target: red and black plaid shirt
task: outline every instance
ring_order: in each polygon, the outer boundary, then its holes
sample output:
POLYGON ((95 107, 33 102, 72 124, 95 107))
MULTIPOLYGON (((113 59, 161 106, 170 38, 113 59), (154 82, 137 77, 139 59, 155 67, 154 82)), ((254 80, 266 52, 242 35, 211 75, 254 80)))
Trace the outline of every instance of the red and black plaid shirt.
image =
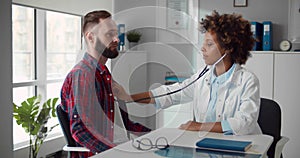
MULTIPOLYGON (((110 73, 106 66, 99 63, 91 56, 86 52, 83 58, 70 72, 67 76, 62 87, 61 94, 61 103, 62 107, 69 115, 71 132, 72 136, 79 146, 83 146, 91 150, 91 153, 79 153, 79 157, 86 157, 106 150, 115 146, 113 142, 114 128, 114 98, 111 87, 112 78, 110 73)), ((129 128, 136 132, 147 132, 151 130, 137 123, 126 120, 124 120, 129 122, 129 128)), ((75 156, 73 152, 72 157, 75 156)))

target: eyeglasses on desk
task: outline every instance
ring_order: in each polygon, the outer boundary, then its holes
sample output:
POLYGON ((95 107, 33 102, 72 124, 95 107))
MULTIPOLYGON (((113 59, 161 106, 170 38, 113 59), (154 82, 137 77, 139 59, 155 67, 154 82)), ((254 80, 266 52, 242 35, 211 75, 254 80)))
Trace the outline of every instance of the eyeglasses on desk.
POLYGON ((146 150, 157 149, 164 149, 169 147, 169 145, 167 139, 164 137, 158 137, 155 141, 155 143, 152 142, 149 138, 133 139, 132 142, 132 146, 137 149, 139 150, 148 151, 146 150))

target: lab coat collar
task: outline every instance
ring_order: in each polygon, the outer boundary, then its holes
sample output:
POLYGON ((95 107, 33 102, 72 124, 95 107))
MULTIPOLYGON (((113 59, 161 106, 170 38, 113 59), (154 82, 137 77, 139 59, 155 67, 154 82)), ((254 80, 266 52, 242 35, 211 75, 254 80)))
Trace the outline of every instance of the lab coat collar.
MULTIPOLYGON (((238 75, 237 75, 238 73, 237 72, 242 69, 241 65, 236 63, 236 65, 233 73, 232 73, 227 81, 225 81, 225 84, 230 83, 237 86, 241 84, 241 80, 238 80, 238 75)), ((204 79, 207 86, 210 86, 211 82, 211 78, 213 74, 213 67, 211 66, 208 68, 210 69, 208 74, 207 72, 207 75, 205 75, 205 79, 204 79)))

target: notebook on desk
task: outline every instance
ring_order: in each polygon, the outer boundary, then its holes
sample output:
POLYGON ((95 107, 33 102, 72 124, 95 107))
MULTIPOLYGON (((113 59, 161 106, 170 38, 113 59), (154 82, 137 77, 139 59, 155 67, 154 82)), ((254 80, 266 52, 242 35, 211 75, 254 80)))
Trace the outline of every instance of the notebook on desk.
POLYGON ((199 140, 196 144, 196 146, 200 148, 204 148, 220 150, 229 150, 245 152, 246 151, 251 147, 252 143, 251 141, 247 141, 229 140, 225 139, 207 138, 203 138, 205 139, 199 140))
POLYGON ((213 157, 217 157, 236 158, 259 158, 263 155, 259 154, 254 154, 237 152, 223 151, 212 150, 195 148, 178 146, 171 146, 165 149, 161 149, 156 151, 154 151, 154 153, 163 157, 178 158, 190 158, 199 157, 204 158, 209 157, 209 158, 213 157))

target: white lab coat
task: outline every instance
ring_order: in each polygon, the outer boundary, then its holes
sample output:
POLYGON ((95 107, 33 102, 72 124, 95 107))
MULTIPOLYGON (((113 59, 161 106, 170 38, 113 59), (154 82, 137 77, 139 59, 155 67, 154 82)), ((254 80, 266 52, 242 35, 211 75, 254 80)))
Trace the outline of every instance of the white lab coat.
MULTIPOLYGON (((232 130, 235 135, 260 134, 262 133, 260 128, 257 122, 259 113, 260 104, 259 81, 255 75, 239 65, 240 64, 236 64, 235 70, 231 75, 229 79, 221 86, 218 92, 218 98, 216 104, 216 122, 219 122, 223 120, 227 120, 232 130)), ((194 114, 197 122, 205 122, 206 113, 210 97, 210 80, 212 73, 210 69, 206 74, 193 84, 179 92, 174 94, 159 98, 156 98, 156 101, 161 108, 166 108, 172 105, 189 102, 192 101, 194 114)), ((179 83, 167 86, 161 86, 153 90, 152 89, 153 96, 157 95, 162 94, 176 90, 181 88, 188 84, 197 78, 201 71, 199 71, 194 75, 190 78, 179 84, 179 83)))

